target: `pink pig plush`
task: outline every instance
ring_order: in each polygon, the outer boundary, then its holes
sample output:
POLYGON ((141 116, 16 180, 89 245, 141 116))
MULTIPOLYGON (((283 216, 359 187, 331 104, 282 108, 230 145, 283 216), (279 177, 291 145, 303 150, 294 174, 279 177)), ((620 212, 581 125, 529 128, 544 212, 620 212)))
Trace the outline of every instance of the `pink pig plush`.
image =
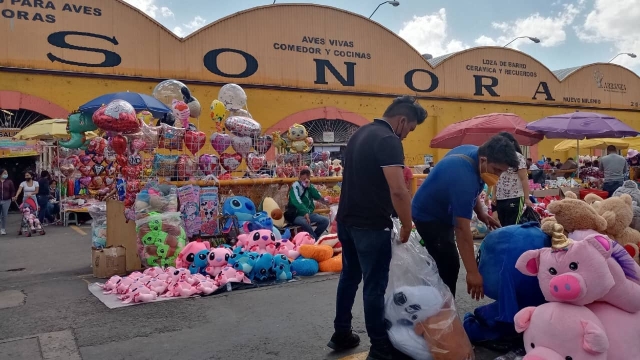
POLYGON ((208 274, 214 277, 217 276, 224 267, 227 266, 229 257, 232 255, 232 250, 228 248, 216 248, 211 251, 209 255, 208 262, 209 266, 205 270, 208 274))
POLYGON ((298 248, 303 245, 313 245, 315 244, 315 240, 309 233, 305 232, 300 232, 296 234, 297 235, 293 238, 293 242, 297 249, 298 248))
POLYGON ((247 249, 252 252, 260 254, 268 253, 272 255, 276 254, 275 236, 271 230, 262 230, 256 230, 250 233, 247 238, 247 249))
POLYGON ((587 236, 583 241, 573 241, 565 237, 562 233, 560 225, 554 225, 559 227, 558 231, 554 233, 552 241, 552 248, 545 248, 537 250, 530 250, 521 255, 516 264, 516 268, 524 274, 538 277, 541 290, 547 301, 562 302, 578 305, 586 305, 598 301, 606 302, 628 312, 634 313, 640 311, 640 269, 623 247, 604 236, 599 234, 587 236))

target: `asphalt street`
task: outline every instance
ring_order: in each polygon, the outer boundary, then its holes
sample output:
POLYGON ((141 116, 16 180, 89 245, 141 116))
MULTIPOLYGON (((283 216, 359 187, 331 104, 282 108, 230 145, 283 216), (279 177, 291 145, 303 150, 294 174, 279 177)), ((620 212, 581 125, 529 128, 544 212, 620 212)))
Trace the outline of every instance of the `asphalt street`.
MULTIPOLYGON (((287 284, 233 292, 217 296, 160 302, 110 310, 87 290, 88 283, 98 281, 91 276, 90 227, 46 227, 47 235, 28 237, 17 236, 19 215, 10 215, 9 235, 0 237, 0 358, 33 360, 38 359, 82 359, 86 360, 117 359, 204 359, 363 359, 368 347, 360 295, 356 301, 353 326, 363 340, 361 346, 349 353, 333 353, 325 346, 332 332, 337 275, 318 276, 287 284)), ((458 306, 460 315, 472 310, 479 305, 465 294, 458 294, 458 306)), ((477 348, 477 360, 492 360, 499 355, 477 348)), ((459 289, 465 288, 463 271, 459 280, 459 289)))

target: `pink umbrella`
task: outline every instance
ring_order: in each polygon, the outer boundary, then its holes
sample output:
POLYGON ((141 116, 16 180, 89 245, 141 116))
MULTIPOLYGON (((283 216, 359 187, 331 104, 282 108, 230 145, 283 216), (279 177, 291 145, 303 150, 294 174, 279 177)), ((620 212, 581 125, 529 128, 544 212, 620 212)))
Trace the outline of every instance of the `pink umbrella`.
POLYGON ((513 134, 520 144, 524 146, 531 146, 536 144, 544 138, 544 135, 526 128, 527 122, 523 119, 516 115, 511 113, 491 113, 493 114, 480 115, 448 126, 432 139, 430 144, 431 148, 436 148, 451 149, 464 144, 478 145, 479 146, 483 144, 493 136, 503 131, 513 134))

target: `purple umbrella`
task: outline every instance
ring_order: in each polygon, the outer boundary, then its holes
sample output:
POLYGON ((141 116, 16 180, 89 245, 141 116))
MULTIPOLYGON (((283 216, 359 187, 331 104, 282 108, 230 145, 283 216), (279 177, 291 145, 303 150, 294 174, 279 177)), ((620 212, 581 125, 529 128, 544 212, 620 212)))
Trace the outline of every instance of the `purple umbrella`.
POLYGON ((614 117, 604 114, 588 112, 574 112, 572 113, 551 116, 529 123, 526 127, 530 130, 536 131, 543 134, 548 138, 573 139, 579 140, 597 138, 617 138, 637 136, 640 133, 614 117))

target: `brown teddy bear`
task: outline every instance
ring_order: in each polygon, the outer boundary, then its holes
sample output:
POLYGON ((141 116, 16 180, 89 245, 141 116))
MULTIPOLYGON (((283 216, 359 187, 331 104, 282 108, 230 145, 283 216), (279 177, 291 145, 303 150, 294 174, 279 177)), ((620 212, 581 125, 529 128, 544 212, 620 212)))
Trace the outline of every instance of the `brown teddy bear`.
POLYGON ((541 228, 547 235, 553 235, 553 228, 556 223, 563 226, 567 234, 580 230, 593 230, 599 232, 604 232, 607 228, 607 221, 591 206, 585 202, 577 199, 576 195, 572 192, 567 192, 565 199, 551 202, 546 209, 554 216, 542 220, 541 228))

